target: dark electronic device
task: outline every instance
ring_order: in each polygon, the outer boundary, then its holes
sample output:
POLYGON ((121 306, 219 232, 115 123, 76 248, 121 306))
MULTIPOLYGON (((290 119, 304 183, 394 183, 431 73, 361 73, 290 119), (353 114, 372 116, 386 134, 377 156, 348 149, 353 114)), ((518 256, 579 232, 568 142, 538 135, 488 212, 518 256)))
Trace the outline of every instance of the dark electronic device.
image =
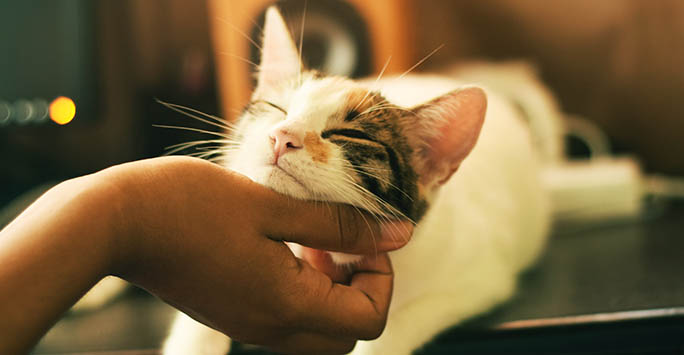
POLYGON ((50 121, 65 124, 71 121, 94 120, 96 104, 95 81, 93 17, 94 2, 86 0, 57 1, 51 0, 0 1, 0 129, 6 129, 13 126, 39 125, 56 124, 50 121))

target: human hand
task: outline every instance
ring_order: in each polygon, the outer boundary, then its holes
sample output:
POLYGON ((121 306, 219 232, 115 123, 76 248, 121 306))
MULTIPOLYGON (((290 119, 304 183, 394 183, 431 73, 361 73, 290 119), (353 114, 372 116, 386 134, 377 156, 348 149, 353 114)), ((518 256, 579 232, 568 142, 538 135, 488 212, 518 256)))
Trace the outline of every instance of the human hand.
POLYGON ((242 176, 200 160, 176 157, 168 157, 129 163, 101 172, 99 178, 115 182, 124 197, 119 217, 124 232, 116 236, 115 274, 139 285, 198 320, 243 342, 262 345, 279 352, 296 353, 343 353, 352 349, 357 339, 372 339, 380 335, 385 325, 391 295, 393 275, 389 259, 383 252, 401 247, 408 240, 411 228, 408 223, 383 229, 368 215, 364 216, 348 206, 300 201, 276 193, 242 176), (358 254, 370 254, 351 276, 349 286, 336 283, 303 260, 296 258, 282 241, 294 242, 318 249, 358 254))
POLYGON ((276 193, 228 170, 201 160, 181 157, 167 157, 127 163, 93 174, 69 180, 49 190, 0 232, 0 324, 0 354, 26 353, 59 317, 104 276, 114 274, 139 285, 200 321, 243 342, 263 345, 277 351, 292 353, 340 353, 349 351, 358 339, 369 339, 379 336, 384 327, 390 300, 393 276, 388 256, 382 252, 398 248, 408 240, 411 225, 394 224, 389 233, 348 206, 298 201, 276 193), (290 241, 326 250, 370 255, 355 271, 348 286, 331 282, 330 278, 294 256, 282 241, 290 241))

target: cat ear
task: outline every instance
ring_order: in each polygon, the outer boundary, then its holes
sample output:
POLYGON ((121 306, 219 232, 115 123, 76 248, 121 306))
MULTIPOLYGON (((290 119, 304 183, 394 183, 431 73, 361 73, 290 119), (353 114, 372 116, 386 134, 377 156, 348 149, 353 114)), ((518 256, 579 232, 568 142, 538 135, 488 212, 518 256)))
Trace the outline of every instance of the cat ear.
POLYGON ((482 89, 475 87, 469 87, 453 91, 412 109, 415 114, 413 126, 413 132, 420 137, 411 137, 418 142, 416 161, 421 183, 429 188, 438 186, 447 181, 474 147, 483 124, 487 105, 486 93, 482 89))
POLYGON ((288 28, 283 18, 275 6, 271 6, 266 11, 265 16, 264 35, 262 45, 261 61, 259 66, 257 88, 270 87, 280 85, 284 80, 288 80, 298 76, 301 69, 299 54, 290 35, 288 28))

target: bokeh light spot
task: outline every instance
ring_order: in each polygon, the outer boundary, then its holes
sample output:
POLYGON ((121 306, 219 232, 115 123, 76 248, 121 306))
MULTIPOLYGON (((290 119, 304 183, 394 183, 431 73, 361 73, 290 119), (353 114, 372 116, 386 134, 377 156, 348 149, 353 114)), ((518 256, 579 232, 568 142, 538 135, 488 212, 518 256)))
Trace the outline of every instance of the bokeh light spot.
POLYGON ((67 97, 59 97, 53 100, 49 106, 49 114, 51 119, 56 123, 60 125, 64 125, 70 122, 75 116, 76 111, 76 107, 74 101, 67 97))

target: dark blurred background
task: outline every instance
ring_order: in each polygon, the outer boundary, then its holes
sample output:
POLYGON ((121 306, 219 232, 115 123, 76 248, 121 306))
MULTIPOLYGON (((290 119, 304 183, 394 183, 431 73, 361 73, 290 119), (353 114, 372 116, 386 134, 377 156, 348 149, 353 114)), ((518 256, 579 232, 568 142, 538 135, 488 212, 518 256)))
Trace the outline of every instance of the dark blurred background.
MULTIPOLYGON (((99 0, 0 0, 0 209, 13 199, 38 186, 103 169, 114 164, 163 154, 167 146, 209 137, 202 133, 154 127, 158 125, 183 126, 215 131, 214 127, 188 118, 157 103, 156 98, 231 119, 237 115, 250 92, 252 66, 246 61, 255 61, 259 53, 245 37, 259 41, 259 24, 269 0, 99 0), (48 105, 60 96, 73 99, 77 110, 72 121, 60 126, 49 119, 48 105)), ((636 155, 647 172, 681 177, 684 173, 684 2, 677 0, 644 1, 640 0, 600 1, 587 0, 523 1, 491 0, 468 1, 358 0, 289 0, 279 2, 297 38, 306 5, 307 11, 304 33, 304 58, 308 65, 338 74, 360 76, 377 74, 392 55, 387 73, 402 73, 440 45, 445 45, 415 71, 439 71, 464 60, 528 60, 557 97, 564 112, 589 118, 608 134, 615 153, 636 155)), ((538 309, 554 280, 567 280, 567 288, 580 292, 592 285, 604 285, 620 267, 602 265, 600 260, 622 260, 621 254, 649 260, 661 260, 672 241, 665 236, 681 235, 681 224, 674 223, 591 233, 557 242, 540 268, 529 309, 538 309), (581 280, 594 275, 577 269, 577 262, 568 261, 556 274, 554 260, 572 260, 589 249, 604 253, 592 259, 605 272, 588 283, 581 280), (608 235, 617 240, 595 248, 581 241, 600 241, 608 235), (661 235, 660 249, 641 248, 651 242, 654 235, 661 235), (624 243, 623 235, 633 236, 633 243, 624 243)), ((129 304, 118 303, 98 315, 68 317, 48 335, 37 352, 109 350, 120 348, 155 348, 164 333, 164 327, 173 311, 159 302, 153 303, 137 292, 129 304)), ((652 276, 648 262, 634 265, 648 282, 661 282, 665 303, 644 302, 643 307, 672 306, 684 291, 670 292, 673 278, 652 276)), ((602 307, 586 309, 567 291, 567 306, 577 306, 577 312, 600 312, 602 307)), ((655 272, 676 271, 681 264, 675 255, 655 272)), ((642 282, 638 288, 607 287, 625 294, 641 295, 642 282)), ((606 311, 641 307, 631 304, 606 311)), ((513 321, 518 315, 499 318, 513 321)))
POLYGON ((213 129, 199 122, 190 120, 156 103, 155 98, 213 113, 218 111, 211 46, 205 2, 152 1, 29 0, 0 2, 0 54, 0 206, 26 190, 45 182, 57 181, 95 171, 117 163, 162 155, 165 147, 176 143, 205 138, 202 134, 152 127, 153 123, 213 129), (71 97, 76 103, 76 116, 67 125, 59 125, 34 113, 30 118, 20 104, 48 102, 60 96, 71 97))
MULTIPOLYGON (((137 0, 113 1, 59 0, 2 1, 0 11, 0 99, 0 205, 40 182, 59 180, 97 170, 121 162, 160 155, 168 145, 204 137, 198 134, 152 127, 152 123, 211 128, 182 117, 154 102, 156 98, 216 114, 223 112, 217 91, 215 61, 229 61, 234 53, 216 50, 212 44, 212 21, 249 17, 255 25, 259 15, 248 13, 242 1, 225 1, 137 0), (76 99, 77 113, 73 121, 63 126, 38 118, 24 122, 19 116, 26 102, 49 102, 60 95, 76 99), (4 120, 10 110, 14 116, 4 120)), ((437 70, 457 61, 472 58, 498 60, 525 58, 537 66, 541 76, 556 93, 564 111, 592 119, 609 134, 616 151, 636 154, 648 171, 684 175, 684 99, 684 72, 679 68, 684 61, 684 2, 672 0, 650 2, 635 0, 600 2, 585 0, 532 1, 516 2, 496 0, 468 1, 379 1, 374 5, 360 5, 363 1, 350 1, 343 12, 334 9, 341 1, 310 1, 309 20, 313 29, 306 34, 311 59, 320 67, 325 60, 315 56, 328 45, 315 19, 318 8, 349 34, 355 50, 351 73, 358 75, 376 73, 387 49, 370 40, 376 27, 399 35, 393 48, 400 66, 390 67, 390 71, 401 72, 441 44, 445 46, 416 70, 437 70)), ((286 14, 297 24, 303 1, 283 1, 286 14)), ((219 33, 214 41, 229 41, 219 33)), ((261 9, 269 2, 255 1, 261 9)), ((259 33, 246 27, 244 33, 259 33)), ((241 107, 232 104, 233 112, 241 107)))
POLYGON ((652 1, 627 0, 613 1, 594 1, 588 0, 526 1, 485 0, 481 1, 446 1, 435 3, 429 11, 417 11, 421 23, 430 25, 418 26, 422 31, 421 53, 443 42, 447 44, 441 54, 428 64, 438 66, 457 58, 474 56, 499 60, 509 58, 525 58, 536 64, 542 77, 556 94, 565 112, 582 115, 597 122, 608 134, 617 150, 636 154, 649 171, 678 175, 684 174, 684 71, 678 69, 684 61, 684 2, 676 0, 652 1))

